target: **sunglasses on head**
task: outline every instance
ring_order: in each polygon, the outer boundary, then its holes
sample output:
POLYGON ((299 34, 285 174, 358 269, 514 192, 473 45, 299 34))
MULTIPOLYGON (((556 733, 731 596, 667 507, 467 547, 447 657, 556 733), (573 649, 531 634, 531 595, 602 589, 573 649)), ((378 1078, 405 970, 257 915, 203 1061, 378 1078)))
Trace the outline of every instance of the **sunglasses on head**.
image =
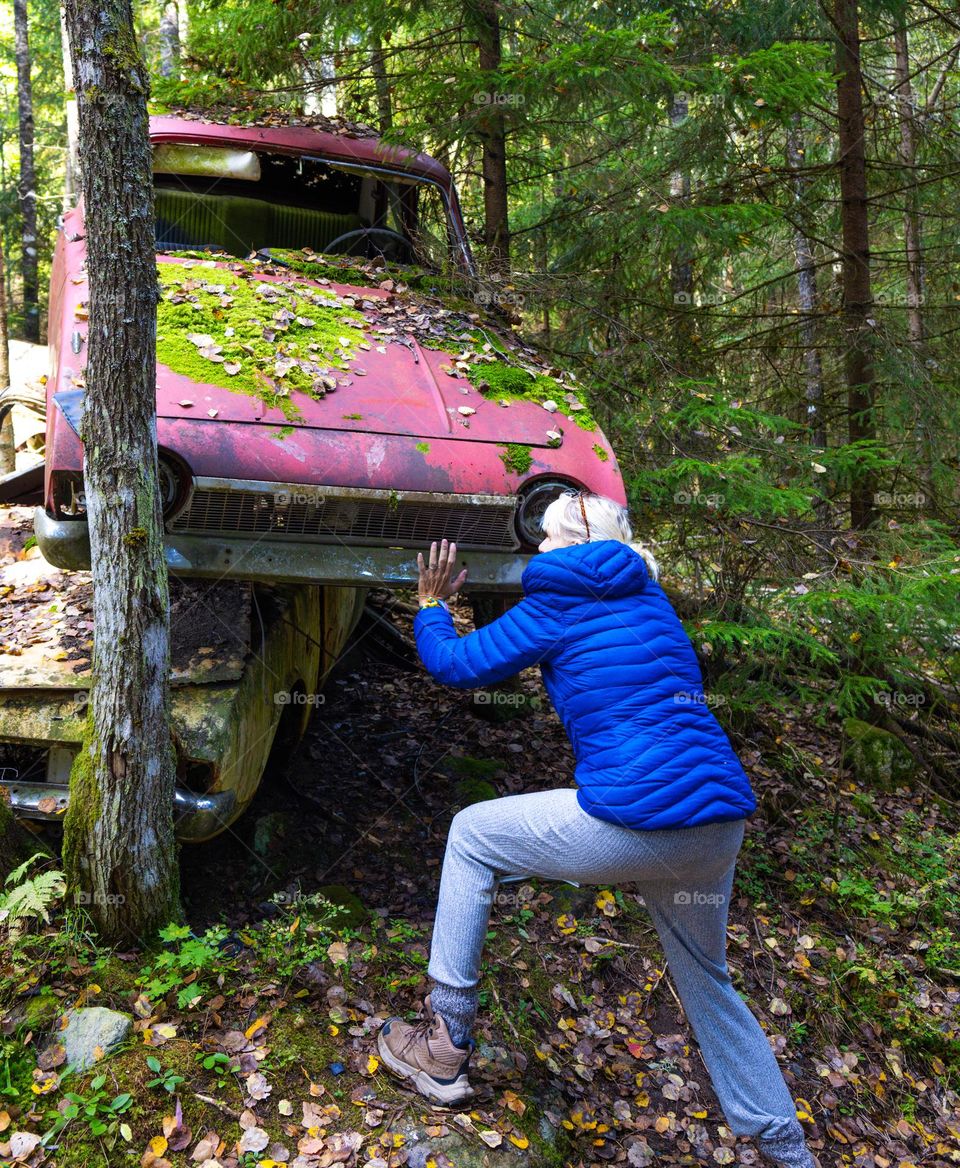
POLYGON ((587 492, 580 491, 577 496, 579 502, 581 514, 586 531, 587 537, 588 543, 591 539, 589 522, 587 516, 585 506, 585 498, 587 492))

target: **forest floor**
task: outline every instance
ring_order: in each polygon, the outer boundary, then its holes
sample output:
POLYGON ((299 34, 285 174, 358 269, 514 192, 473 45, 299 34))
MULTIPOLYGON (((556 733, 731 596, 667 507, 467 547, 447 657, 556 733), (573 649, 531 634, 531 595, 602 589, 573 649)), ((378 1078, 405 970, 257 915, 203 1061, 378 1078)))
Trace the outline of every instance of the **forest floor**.
MULTIPOLYGON (((454 811, 477 798, 570 785, 573 757, 533 670, 497 704, 433 684, 419 666, 368 652, 373 638, 361 636, 333 675, 299 750, 273 767, 254 805, 229 833, 183 852, 183 892, 190 929, 170 929, 161 954, 98 951, 81 935, 50 930, 29 940, 24 976, 3 1000, 0 1142, 26 1132, 23 1163, 67 1167, 122 1164, 314 1167, 338 1163, 425 1168, 519 1165, 760 1165, 756 1144, 727 1129, 646 912, 630 888, 599 889, 536 881, 501 886, 490 927, 472 1073, 478 1096, 464 1110, 434 1108, 395 1083, 376 1058, 375 1031, 391 1012, 413 1017, 422 999, 435 898, 446 833, 454 811), (130 1038, 91 1071, 60 1080, 60 1051, 48 1036, 64 1007, 106 1005, 136 1018, 130 1038), (43 1145, 30 1146, 68 1106, 73 1091, 76 1113, 43 1145), (333 920, 318 892, 345 907, 333 920), (29 998, 33 1026, 14 1025, 29 998)), ((960 1163, 960 894, 957 879, 959 813, 921 786, 888 792, 860 788, 840 772, 837 727, 760 710, 751 740, 735 740, 760 801, 741 850, 728 928, 730 973, 770 1037, 821 1168, 947 1168, 960 1163)), ((410 612, 396 607, 391 617, 409 637, 410 612)))

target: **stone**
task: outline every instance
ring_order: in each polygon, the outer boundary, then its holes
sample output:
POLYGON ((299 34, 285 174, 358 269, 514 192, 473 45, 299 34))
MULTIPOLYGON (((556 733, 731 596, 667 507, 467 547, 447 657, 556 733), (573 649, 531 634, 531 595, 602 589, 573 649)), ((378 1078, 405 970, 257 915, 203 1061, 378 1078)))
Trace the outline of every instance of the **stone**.
POLYGON ((849 766, 856 781, 862 785, 890 792, 901 786, 912 786, 917 774, 917 763, 908 748, 896 734, 855 718, 846 718, 843 723, 845 743, 843 757, 844 765, 849 766))
POLYGON ((56 1040, 64 1045, 66 1056, 66 1063, 79 1073, 87 1070, 126 1038, 132 1026, 132 1019, 127 1015, 102 1007, 77 1008, 66 1011, 67 1027, 55 1035, 56 1040))
POLYGON ((357 895, 344 885, 338 884, 320 886, 315 892, 341 910, 332 923, 335 930, 363 925, 370 917, 369 911, 357 895))
POLYGON ((60 999, 50 992, 41 992, 25 1000, 10 1013, 18 1032, 22 1030, 42 1031, 50 1027, 60 1015, 62 1007, 60 999))

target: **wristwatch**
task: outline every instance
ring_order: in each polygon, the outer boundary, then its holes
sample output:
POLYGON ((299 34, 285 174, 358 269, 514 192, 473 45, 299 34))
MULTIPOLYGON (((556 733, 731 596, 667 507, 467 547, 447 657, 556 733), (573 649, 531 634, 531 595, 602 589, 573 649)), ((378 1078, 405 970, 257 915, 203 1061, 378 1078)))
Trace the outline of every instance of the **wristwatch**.
POLYGON ((447 604, 443 599, 434 597, 426 597, 419 600, 420 608, 441 607, 448 611, 449 611, 447 604))

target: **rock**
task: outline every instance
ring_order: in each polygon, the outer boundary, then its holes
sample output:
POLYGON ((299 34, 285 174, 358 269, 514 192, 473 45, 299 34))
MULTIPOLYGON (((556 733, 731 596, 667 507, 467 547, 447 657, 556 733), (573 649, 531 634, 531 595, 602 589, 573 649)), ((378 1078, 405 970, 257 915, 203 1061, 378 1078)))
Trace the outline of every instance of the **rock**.
POLYGON ((66 1054, 66 1062, 78 1072, 83 1072, 93 1065, 105 1054, 125 1039, 131 1028, 132 1020, 129 1016, 103 1007, 78 1008, 66 1011, 67 1027, 56 1035, 56 1040, 63 1044, 66 1054))
POLYGON ((356 894, 344 885, 336 884, 320 886, 316 891, 318 895, 342 910, 333 921, 333 928, 338 929, 352 927, 361 925, 369 919, 369 911, 356 894))
POLYGON ((442 1137, 432 1138, 418 1125, 399 1125, 393 1129, 400 1131, 405 1137, 404 1149, 407 1153, 407 1168, 426 1168, 432 1159, 454 1165, 458 1168, 520 1168, 524 1165, 536 1162, 527 1154, 521 1153, 504 1140, 504 1147, 493 1149, 480 1142, 475 1136, 459 1132, 451 1125, 449 1133, 442 1137))
POLYGON ((855 718, 846 718, 843 723, 845 742, 843 763, 851 768, 855 779, 860 784, 890 792, 902 785, 912 786, 917 774, 917 764, 909 750, 898 736, 884 729, 855 718))
POLYGON ((62 1004, 59 998, 49 992, 42 992, 26 999, 12 1010, 10 1015, 18 1033, 22 1030, 43 1031, 51 1027, 62 1011, 62 1004))

